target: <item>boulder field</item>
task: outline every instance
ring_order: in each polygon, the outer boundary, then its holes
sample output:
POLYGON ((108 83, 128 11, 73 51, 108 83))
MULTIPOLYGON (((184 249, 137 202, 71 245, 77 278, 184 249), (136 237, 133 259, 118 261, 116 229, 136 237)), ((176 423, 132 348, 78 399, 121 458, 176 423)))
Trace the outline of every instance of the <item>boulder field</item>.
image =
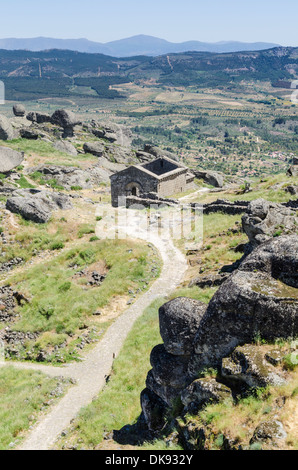
POLYGON ((141 404, 144 418, 150 431, 159 431, 165 426, 166 418, 178 399, 182 403, 183 413, 198 411, 208 402, 220 402, 229 397, 233 399, 253 388, 285 384, 286 378, 282 372, 275 369, 277 359, 275 352, 264 354, 254 342, 257 337, 273 342, 278 339, 296 338, 298 334, 298 236, 294 234, 269 239, 254 249, 219 288, 208 305, 192 299, 184 298, 177 298, 163 305, 159 310, 160 333, 164 343, 153 348, 150 360, 152 368, 148 373, 145 390, 141 393, 141 404), (216 377, 206 377, 201 373, 208 368, 214 368, 217 372, 216 377))

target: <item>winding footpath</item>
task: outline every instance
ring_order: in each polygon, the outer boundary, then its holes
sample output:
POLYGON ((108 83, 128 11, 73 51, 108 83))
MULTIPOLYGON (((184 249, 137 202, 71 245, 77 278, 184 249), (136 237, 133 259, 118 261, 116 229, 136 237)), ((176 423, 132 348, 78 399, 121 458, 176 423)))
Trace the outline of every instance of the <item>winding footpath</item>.
POLYGON ((62 431, 66 429, 84 406, 89 405, 106 384, 106 378, 110 375, 114 360, 120 352, 124 342, 134 323, 143 313, 145 309, 157 298, 169 295, 182 281, 187 268, 187 261, 180 251, 176 248, 170 238, 162 238, 156 233, 149 232, 136 215, 135 219, 130 217, 130 223, 122 226, 117 225, 117 230, 131 239, 142 239, 154 245, 158 250, 163 262, 162 270, 160 276, 152 285, 149 290, 136 300, 134 304, 116 319, 99 342, 89 354, 85 355, 81 363, 70 364, 62 367, 45 366, 33 364, 11 363, 16 368, 38 370, 50 376, 64 376, 75 380, 75 385, 71 386, 64 397, 34 426, 31 432, 17 450, 48 450, 53 448, 62 431))

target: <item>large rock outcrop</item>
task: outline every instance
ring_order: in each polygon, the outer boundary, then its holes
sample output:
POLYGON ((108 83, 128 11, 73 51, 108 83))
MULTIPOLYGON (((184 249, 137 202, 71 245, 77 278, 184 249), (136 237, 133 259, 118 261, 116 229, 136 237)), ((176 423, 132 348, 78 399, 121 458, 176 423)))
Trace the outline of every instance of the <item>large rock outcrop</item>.
POLYGON ((285 384, 286 376, 281 372, 276 372, 274 352, 260 350, 255 343, 256 337, 271 341, 279 339, 295 338, 298 333, 298 238, 296 234, 275 238, 254 249, 247 257, 240 266, 221 286, 207 306, 191 299, 181 298, 174 299, 160 308, 160 331, 164 344, 154 348, 151 355, 152 370, 148 373, 146 387, 141 398, 143 413, 150 429, 158 432, 164 425, 166 416, 180 398, 185 412, 195 412, 210 401, 215 402, 227 399, 233 400, 236 395, 245 393, 252 388, 285 384), (216 376, 206 377, 203 372, 210 367, 218 371, 216 376), (155 413, 160 413, 157 421, 155 413))
POLYGON ((175 154, 166 150, 160 148, 152 145, 150 144, 146 144, 144 147, 144 149, 145 153, 153 155, 156 159, 157 158, 167 157, 175 161, 179 161, 179 157, 175 154))
POLYGON ((24 153, 18 152, 14 150, 7 147, 0 147, 0 173, 7 173, 9 172, 18 166, 23 162, 24 158, 24 153))
POLYGON ((85 142, 83 148, 85 153, 90 154, 95 156, 100 157, 104 156, 105 152, 105 147, 103 143, 99 142, 85 142))
POLYGON ((58 140, 54 142, 53 147, 57 150, 64 153, 74 156, 77 156, 78 153, 75 147, 69 142, 65 140, 58 140))
POLYGON ((74 188, 88 189, 94 185, 98 186, 102 182, 108 182, 111 172, 102 168, 95 166, 85 170, 75 167, 64 166, 48 165, 41 165, 27 170, 28 174, 40 173, 40 174, 45 181, 51 180, 55 180, 57 184, 67 190, 74 188))
POLYGON ((217 172, 208 170, 193 170, 193 172, 198 179, 202 179, 205 181, 204 182, 217 188, 222 188, 224 185, 224 180, 223 175, 217 172))
POLYGON ((33 140, 38 140, 38 139, 40 135, 38 129, 36 129, 29 127, 24 127, 26 128, 21 128, 19 132, 20 132, 20 136, 24 139, 33 140))
POLYGON ((8 198, 6 205, 7 210, 21 215, 24 219, 39 223, 44 223, 48 222, 52 214, 52 211, 61 209, 66 210, 71 209, 72 205, 68 196, 65 194, 47 191, 43 191, 32 189, 22 189, 14 192, 12 196, 8 198))
POLYGON ((85 153, 94 155, 99 158, 104 158, 109 161, 113 163, 122 164, 134 164, 137 160, 136 153, 130 148, 120 146, 109 143, 105 143, 102 141, 94 142, 86 142, 83 147, 85 153))
POLYGON ((13 112, 14 116, 19 117, 24 117, 26 113, 26 111, 25 107, 21 104, 18 103, 13 106, 13 112))
POLYGON ((149 389, 165 402, 167 406, 171 406, 180 393, 191 381, 188 375, 188 362, 189 358, 186 356, 177 356, 169 355, 165 350, 163 345, 159 345, 152 351, 151 360, 152 370, 148 372, 146 383, 147 388, 149 389))
POLYGON ((51 117, 49 114, 45 113, 33 112, 29 112, 26 117, 28 118, 26 119, 34 123, 40 124, 47 123, 47 122, 50 123, 52 118, 51 117))
POLYGON ((62 127, 63 129, 63 136, 64 138, 68 137, 72 137, 74 134, 74 127, 77 125, 81 124, 81 122, 77 116, 71 111, 69 111, 64 109, 60 109, 55 111, 51 117, 51 120, 52 124, 58 125, 62 127))
POLYGON ((182 355, 190 355, 193 351, 192 345, 195 335, 206 310, 206 304, 189 298, 177 298, 162 306, 159 310, 160 333, 166 349, 168 353, 179 356, 182 355))
POLYGON ((298 332, 298 299, 297 295, 298 279, 298 237, 294 235, 277 238, 262 245, 253 251, 240 266, 219 289, 210 302, 196 334, 194 345, 195 352, 190 365, 190 373, 195 375, 199 369, 207 365, 218 365, 222 357, 228 355, 239 345, 252 342, 258 335, 267 340, 274 340, 278 338, 294 337, 298 332))
POLYGON ((248 207, 247 212, 242 218, 242 222, 243 230, 247 235, 252 246, 255 247, 269 240, 273 237, 283 234, 297 233, 297 228, 298 218, 295 210, 287 207, 284 205, 267 201, 263 199, 258 199, 251 202, 248 207))
POLYGON ((91 123, 86 126, 87 129, 92 132, 92 134, 101 139, 106 140, 111 143, 115 143, 123 147, 130 147, 132 140, 132 134, 131 130, 127 127, 119 124, 113 123, 103 123, 92 119, 91 123))
POLYGON ((12 140, 14 137, 14 131, 12 126, 10 122, 5 116, 1 115, 0 116, 0 140, 4 140, 4 141, 8 140, 12 140))
POLYGON ((191 383, 191 379, 188 372, 188 366, 193 350, 192 344, 195 334, 206 309, 206 304, 195 300, 181 297, 173 300, 162 306, 159 311, 160 327, 160 331, 164 344, 156 346, 152 351, 150 359, 152 370, 148 372, 146 383, 146 390, 143 391, 141 398, 141 403, 143 411, 150 430, 161 429, 164 422, 163 417, 179 396, 183 389, 191 383), (154 414, 157 410, 160 414, 160 419, 156 420, 154 414))

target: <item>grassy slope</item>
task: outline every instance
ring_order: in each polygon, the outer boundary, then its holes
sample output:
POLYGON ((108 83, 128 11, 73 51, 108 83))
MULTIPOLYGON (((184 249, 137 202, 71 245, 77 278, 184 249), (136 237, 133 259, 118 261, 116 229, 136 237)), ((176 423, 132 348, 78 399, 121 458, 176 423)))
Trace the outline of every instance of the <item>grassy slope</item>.
POLYGON ((52 402, 55 397, 62 396, 65 385, 58 379, 48 377, 39 372, 18 370, 12 367, 0 368, 0 450, 11 449, 22 440, 23 433, 29 429, 35 422, 38 414, 43 410, 45 411, 52 402))
POLYGON ((20 349, 17 358, 26 358, 29 350, 32 358, 42 350, 47 352, 47 360, 63 362, 78 357, 75 349, 83 332, 92 329, 95 339, 99 331, 104 331, 110 322, 103 320, 99 325, 92 314, 107 305, 117 296, 128 296, 129 290, 137 291, 146 289, 155 275, 151 270, 155 261, 158 275, 158 257, 148 246, 140 242, 104 240, 91 243, 83 243, 65 251, 55 258, 14 275, 10 279, 10 284, 19 291, 25 293, 30 302, 19 307, 18 311, 20 318, 12 326, 15 331, 36 332, 40 335, 36 341, 29 341, 25 348, 20 349), (107 270, 106 280, 99 286, 91 287, 87 285, 87 277, 75 277, 75 273, 87 268, 92 271, 97 267, 98 263, 107 270), (60 345, 62 349, 57 354, 51 349, 60 345))
MULTIPOLYGON (((37 141, 20 138, 14 140, 5 142, 4 145, 18 151, 25 152, 26 156, 26 160, 30 163, 30 166, 36 166, 41 164, 52 165, 72 166, 77 167, 84 167, 84 165, 92 163, 94 164, 98 162, 98 158, 88 154, 79 154, 76 156, 70 155, 60 151, 56 150, 50 142, 38 140, 37 141)), ((77 145, 78 147, 82 147, 82 145, 77 145)))
POLYGON ((220 194, 216 193, 206 193, 199 196, 196 202, 207 203, 212 202, 219 198, 222 199, 226 199, 231 201, 242 200, 251 201, 255 199, 262 198, 273 202, 280 203, 289 201, 291 199, 296 199, 296 197, 285 191, 285 188, 290 185, 297 184, 298 180, 295 178, 282 174, 278 174, 278 175, 257 180, 252 183, 251 186, 252 191, 242 194, 240 189, 238 192, 233 189, 228 189, 220 194))

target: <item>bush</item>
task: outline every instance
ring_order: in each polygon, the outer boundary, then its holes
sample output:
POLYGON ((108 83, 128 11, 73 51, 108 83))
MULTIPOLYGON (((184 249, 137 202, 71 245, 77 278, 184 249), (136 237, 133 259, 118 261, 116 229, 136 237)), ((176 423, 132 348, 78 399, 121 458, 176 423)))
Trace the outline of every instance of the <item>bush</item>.
POLYGON ((69 281, 67 281, 65 282, 59 286, 59 291, 62 292, 68 292, 66 291, 70 290, 71 286, 71 282, 69 281))
POLYGON ((83 224, 79 229, 78 234, 78 238, 82 238, 85 235, 91 234, 95 233, 95 230, 93 225, 89 224, 83 224))
POLYGON ((63 242, 56 241, 58 242, 53 242, 50 246, 50 250, 59 250, 64 248, 65 246, 63 242))

